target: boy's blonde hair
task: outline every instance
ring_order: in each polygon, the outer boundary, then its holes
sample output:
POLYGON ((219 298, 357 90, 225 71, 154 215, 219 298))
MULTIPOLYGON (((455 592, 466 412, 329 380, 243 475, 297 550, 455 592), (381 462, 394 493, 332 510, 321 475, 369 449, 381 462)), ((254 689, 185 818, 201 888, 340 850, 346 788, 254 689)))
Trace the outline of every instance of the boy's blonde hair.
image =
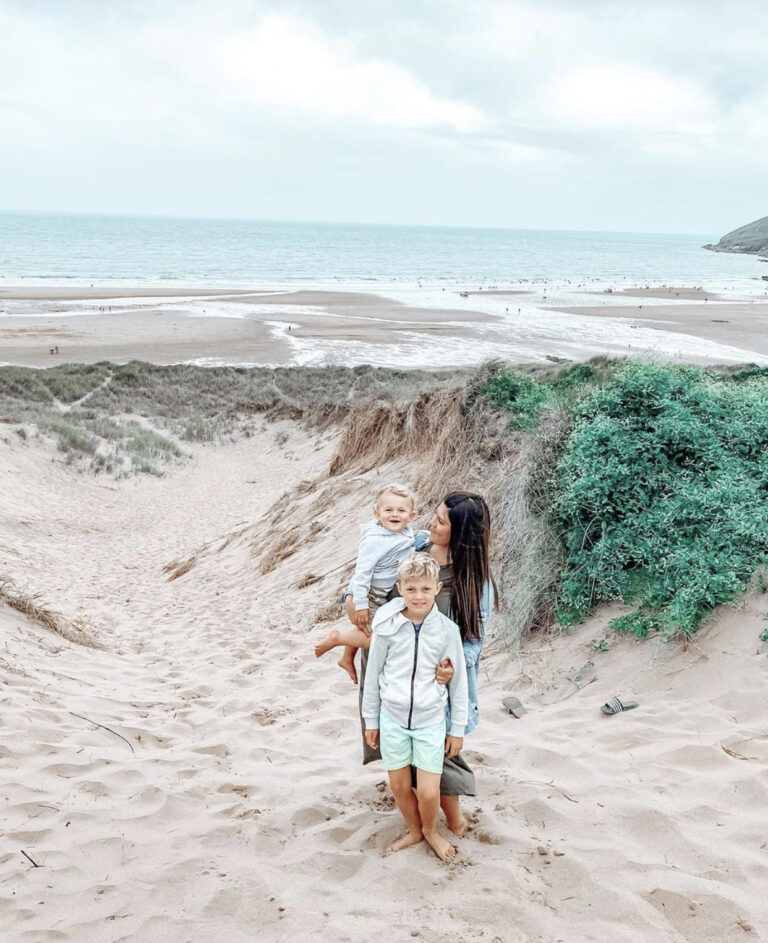
POLYGON ((438 563, 428 553, 420 552, 409 556, 398 566, 398 582, 405 581, 409 579, 417 579, 428 576, 436 582, 439 582, 440 569, 438 563))
POLYGON ((391 483, 379 489, 376 493, 374 501, 374 507, 378 508, 381 498, 386 494, 393 494, 399 497, 406 498, 410 502, 412 510, 415 509, 415 497, 412 491, 405 486, 399 483, 391 483))

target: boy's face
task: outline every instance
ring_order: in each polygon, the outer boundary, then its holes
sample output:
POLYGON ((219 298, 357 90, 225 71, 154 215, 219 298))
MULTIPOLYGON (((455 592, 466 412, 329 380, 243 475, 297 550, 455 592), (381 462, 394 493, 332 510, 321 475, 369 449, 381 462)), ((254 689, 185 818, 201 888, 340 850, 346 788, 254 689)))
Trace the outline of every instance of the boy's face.
POLYGON ((417 577, 407 578, 397 583, 398 589, 405 602, 405 616, 419 623, 432 608, 436 597, 440 590, 442 584, 428 575, 417 577))
POLYGON ((415 511, 409 499, 392 493, 383 493, 374 507, 374 518, 388 530, 395 533, 401 533, 415 517, 415 511))

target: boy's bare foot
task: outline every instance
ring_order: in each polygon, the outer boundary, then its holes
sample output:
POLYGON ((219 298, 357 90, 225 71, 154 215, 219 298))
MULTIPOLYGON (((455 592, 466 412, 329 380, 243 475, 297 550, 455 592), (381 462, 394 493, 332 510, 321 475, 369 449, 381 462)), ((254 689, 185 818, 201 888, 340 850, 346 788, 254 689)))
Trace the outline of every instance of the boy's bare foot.
POLYGON ((424 836, 421 832, 416 833, 409 831, 406 834, 392 844, 389 848, 390 851, 398 851, 419 843, 423 840, 424 836))
POLYGON ((340 644, 339 634, 338 630, 331 630, 323 641, 315 645, 315 653, 316 657, 320 657, 330 650, 340 644))
POLYGON ((355 684, 358 684, 358 677, 355 666, 354 657, 348 659, 345 653, 337 662, 337 665, 342 668, 348 673, 355 684))
POLYGON ((469 830, 469 823, 465 817, 462 814, 461 817, 455 822, 448 820, 446 821, 447 827, 458 837, 463 839, 469 830))
POLYGON ((424 837, 428 843, 443 862, 447 862, 453 859, 456 854, 456 848, 452 845, 436 831, 431 833, 424 833, 424 837))

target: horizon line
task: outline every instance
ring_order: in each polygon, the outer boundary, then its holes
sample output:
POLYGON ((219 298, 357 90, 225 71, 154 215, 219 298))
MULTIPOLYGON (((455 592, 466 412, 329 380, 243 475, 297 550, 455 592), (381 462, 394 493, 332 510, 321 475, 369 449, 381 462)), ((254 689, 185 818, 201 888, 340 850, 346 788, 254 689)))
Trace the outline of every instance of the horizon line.
POLYGON ((669 230, 593 229, 523 226, 514 226, 386 222, 362 222, 358 220, 338 220, 209 215, 183 215, 156 213, 100 212, 77 210, 25 210, 0 208, 0 216, 79 216, 83 217, 210 222, 272 223, 294 225, 347 226, 379 228, 428 229, 440 230, 445 229, 504 232, 549 232, 615 235, 646 235, 687 236, 699 238, 711 238, 711 233, 673 231, 669 230))

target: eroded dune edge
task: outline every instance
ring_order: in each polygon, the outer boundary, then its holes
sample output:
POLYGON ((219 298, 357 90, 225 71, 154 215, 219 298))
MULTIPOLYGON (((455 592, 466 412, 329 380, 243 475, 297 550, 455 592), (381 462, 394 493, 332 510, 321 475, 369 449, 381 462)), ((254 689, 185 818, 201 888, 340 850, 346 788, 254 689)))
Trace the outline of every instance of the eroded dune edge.
POLYGON ((757 592, 715 612, 688 644, 616 637, 606 627, 623 606, 606 607, 568 634, 534 631, 517 644, 515 613, 502 612, 487 646, 481 678, 481 724, 468 743, 468 757, 478 773, 479 796, 467 805, 474 826, 454 866, 445 868, 421 846, 397 855, 382 855, 400 827, 380 768, 360 767, 355 688, 329 657, 316 661, 311 643, 337 620, 336 597, 353 561, 358 532, 377 482, 403 478, 416 488, 425 513, 452 486, 487 492, 498 522, 515 519, 517 529, 500 528, 495 561, 507 599, 514 599, 522 545, 545 539, 520 513, 520 491, 533 445, 524 432, 509 434, 506 417, 469 394, 461 378, 413 392, 398 405, 355 395, 350 408, 318 411, 272 403, 240 414, 223 441, 205 444, 182 438, 174 425, 155 427, 187 457, 165 464, 162 475, 96 475, 25 419, 0 425, 0 562, 8 590, 56 613, 63 627, 77 627, 95 647, 63 637, 5 601, 0 606, 0 776, 5 832, 0 864, 0 915, 7 940, 158 941, 225 939, 368 941, 388 930, 392 939, 515 941, 720 941, 758 939, 768 932, 767 907, 754 890, 767 877, 764 810, 768 798, 764 596, 757 592), (639 709, 609 719, 599 705, 615 693, 639 700, 639 709), (510 692, 522 697, 529 712, 517 721, 502 711, 499 699, 510 692))

